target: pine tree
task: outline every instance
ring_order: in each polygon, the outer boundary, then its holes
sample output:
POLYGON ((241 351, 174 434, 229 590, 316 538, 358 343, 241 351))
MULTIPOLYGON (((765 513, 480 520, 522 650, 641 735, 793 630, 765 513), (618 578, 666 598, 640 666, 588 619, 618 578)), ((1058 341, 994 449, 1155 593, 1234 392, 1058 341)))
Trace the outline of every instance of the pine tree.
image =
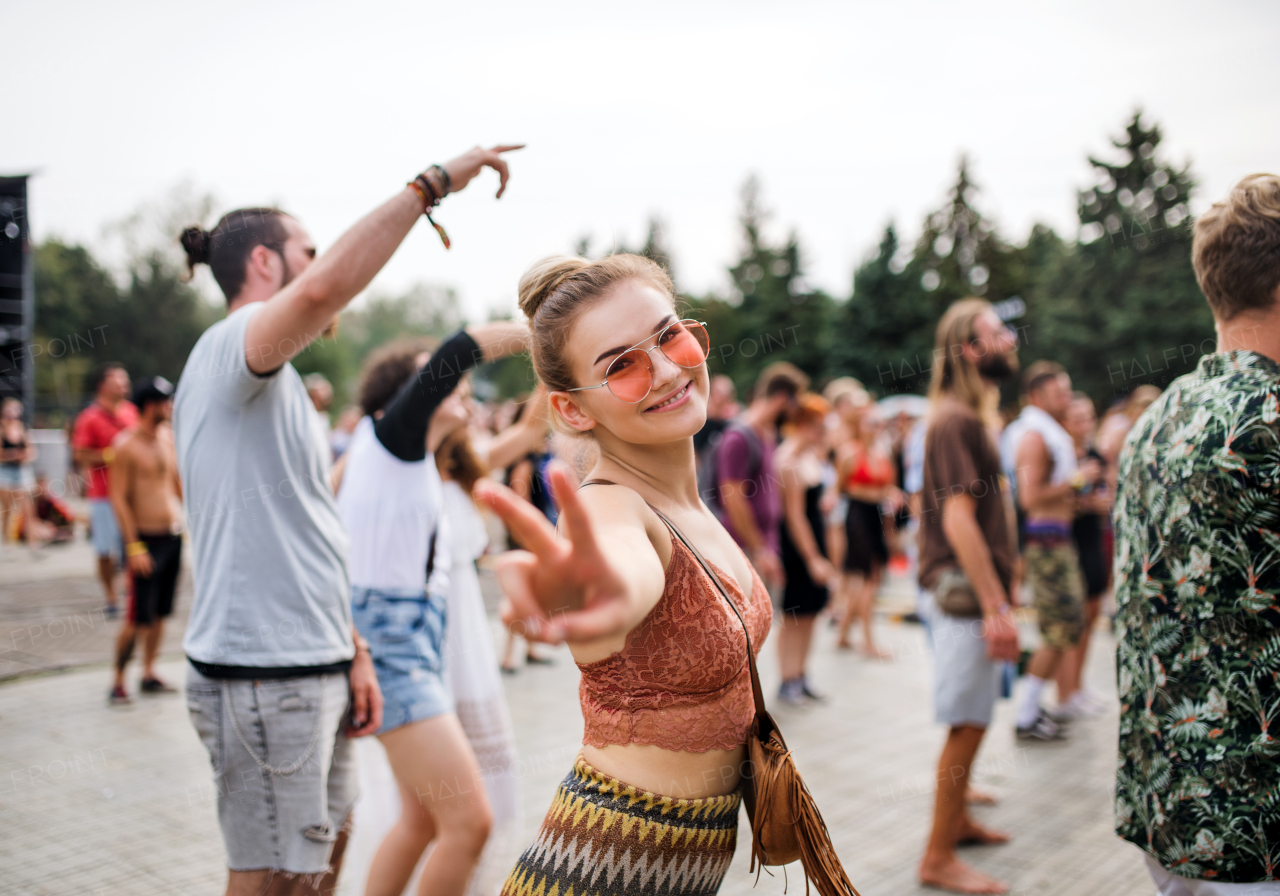
POLYGON ((764 233, 769 217, 759 202, 760 185, 754 177, 744 183, 740 216, 744 244, 738 261, 728 271, 741 300, 737 304, 716 297, 691 302, 694 314, 707 321, 712 343, 710 371, 730 375, 744 396, 764 366, 775 361, 790 361, 816 381, 829 374, 833 301, 828 295, 809 286, 803 276, 801 247, 794 231, 780 244, 771 243, 764 233))
POLYGON ((928 216, 910 259, 903 261, 895 226, 887 226, 877 252, 856 270, 851 298, 840 310, 838 330, 845 342, 836 348, 838 370, 859 377, 870 390, 881 395, 925 391, 929 381, 936 324, 952 301, 978 294, 996 302, 1020 293, 1027 280, 1016 251, 998 238, 994 224, 982 216, 975 206, 978 190, 971 176, 967 158, 961 157, 954 186, 949 190, 947 203, 928 216))
POLYGON ((1104 404, 1146 382, 1162 387, 1193 368, 1205 350, 1213 351, 1213 320, 1196 282, 1190 260, 1191 224, 1188 201, 1195 184, 1188 165, 1178 168, 1160 159, 1161 130, 1157 125, 1145 126, 1136 111, 1121 138, 1111 141, 1120 158, 1114 162, 1089 156, 1097 178, 1096 186, 1078 192, 1079 238, 1070 263, 1042 271, 1043 278, 1029 299, 1030 341, 1022 358, 1052 357, 1068 366, 1078 386, 1104 404))

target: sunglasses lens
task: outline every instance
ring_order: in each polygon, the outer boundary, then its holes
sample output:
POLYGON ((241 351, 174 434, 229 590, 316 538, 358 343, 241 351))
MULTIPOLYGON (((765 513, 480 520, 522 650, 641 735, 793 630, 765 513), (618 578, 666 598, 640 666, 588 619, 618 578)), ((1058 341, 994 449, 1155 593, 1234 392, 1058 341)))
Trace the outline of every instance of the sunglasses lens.
POLYGON ((705 328, 700 324, 693 321, 681 321, 671 326, 664 334, 661 350, 674 363, 684 368, 694 368, 702 364, 707 358, 709 350, 709 338, 705 328))
POLYGON ((606 376, 609 390, 619 399, 628 403, 640 402, 649 392, 652 387, 653 377, 653 370, 647 353, 639 350, 631 350, 619 356, 608 369, 606 376))

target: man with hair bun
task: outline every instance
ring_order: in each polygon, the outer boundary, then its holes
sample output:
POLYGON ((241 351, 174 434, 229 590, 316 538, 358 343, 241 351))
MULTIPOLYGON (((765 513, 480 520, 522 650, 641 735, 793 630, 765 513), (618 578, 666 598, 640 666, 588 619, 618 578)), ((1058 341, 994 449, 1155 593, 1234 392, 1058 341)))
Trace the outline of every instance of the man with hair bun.
POLYGON ((1216 352, 1202 357, 1195 371, 1175 380, 1133 425, 1121 452, 1114 518, 1117 655, 1120 713, 1115 812, 1116 832, 1140 848, 1161 896, 1218 896, 1280 893, 1280 602, 1280 367, 1280 176, 1255 174, 1242 180, 1194 224, 1192 263, 1215 320, 1216 352))
POLYGON ((433 165, 353 226, 321 257, 300 222, 274 208, 241 209, 225 215, 212 232, 190 227, 180 237, 190 265, 208 263, 228 302, 228 316, 205 332, 192 351, 177 389, 174 426, 194 554, 195 596, 183 646, 190 662, 186 691, 191 718, 213 762, 220 824, 228 856, 228 895, 331 892, 335 884, 357 791, 350 738, 373 733, 382 725, 382 700, 367 645, 352 627, 347 559, 348 541, 327 482, 328 449, 316 432, 314 407, 291 360, 336 322, 337 315, 379 272, 418 220, 448 193, 460 191, 486 166, 499 172, 501 197, 509 174, 502 154, 519 146, 474 149, 442 166, 433 165))

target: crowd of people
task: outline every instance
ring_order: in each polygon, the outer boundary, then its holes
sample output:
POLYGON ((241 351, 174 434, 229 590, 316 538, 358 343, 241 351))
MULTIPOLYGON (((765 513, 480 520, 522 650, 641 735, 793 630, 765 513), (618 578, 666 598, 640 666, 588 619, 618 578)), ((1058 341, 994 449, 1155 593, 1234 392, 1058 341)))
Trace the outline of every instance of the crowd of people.
MULTIPOLYGON (((154 670, 165 619, 171 614, 185 537, 194 558, 194 599, 184 639, 190 718, 211 759, 229 871, 227 894, 330 892, 340 870, 356 796, 353 738, 376 734, 398 786, 400 813, 377 851, 364 888, 372 896, 418 893, 626 892, 636 867, 686 868, 684 893, 715 893, 732 857, 756 711, 746 657, 776 628, 781 704, 816 712, 828 698, 807 671, 817 629, 830 624, 837 648, 892 662, 877 633, 877 599, 890 577, 911 591, 933 655, 935 719, 947 728, 920 882, 955 893, 1006 893, 1007 885, 960 859, 959 848, 1011 839, 978 821, 970 806, 992 800, 968 776, 1000 697, 1013 697, 1016 737, 1030 743, 1067 738, 1072 721, 1116 708, 1084 683, 1091 632, 1115 618, 1121 722, 1116 831, 1142 848, 1161 894, 1224 894, 1275 879, 1280 865, 1280 753, 1267 727, 1277 718, 1280 443, 1280 178, 1250 177, 1197 222, 1194 263, 1218 326, 1218 351, 1164 391, 1141 385, 1100 415, 1063 366, 1045 359, 1020 368, 1016 335, 982 298, 956 301, 938 323, 929 398, 881 400, 848 376, 821 385, 787 362, 765 365, 742 405, 729 378, 707 374, 707 325, 677 316, 673 285, 662 267, 640 256, 552 257, 532 266, 518 287, 526 321, 466 326, 438 346, 398 339, 366 359, 356 405, 330 418, 333 388, 321 375, 300 377, 290 363, 372 279, 421 216, 489 166, 507 180, 503 146, 430 167, 320 255, 299 221, 275 209, 241 209, 181 236, 191 265, 208 264, 228 301, 228 315, 200 338, 177 386, 106 364, 93 374, 94 401, 74 425, 74 458, 87 472, 92 537, 107 606, 115 612, 117 567, 126 572, 129 599, 116 644, 111 703, 129 703, 125 669, 142 641, 142 693, 175 691, 154 670), (536 643, 567 643, 580 672, 584 744, 534 841, 509 869, 520 828, 515 744, 499 672, 514 673, 521 639, 529 662, 544 662, 536 643), (488 407, 471 396, 469 369, 515 353, 531 352, 540 387, 523 401, 488 407), (476 560, 497 549, 508 644, 496 652, 483 608, 476 560), (633 832, 656 822, 683 836, 645 840, 633 832), (510 542, 491 546, 486 512, 504 523, 510 542), (1018 620, 1034 618, 1038 634, 1024 650, 1018 620), (1017 405, 1000 408, 1003 384, 1017 383, 1017 405), (440 783, 483 781, 479 795, 440 783)), ((5 402, 0 486, 6 515, 37 520, 21 409, 5 402)))

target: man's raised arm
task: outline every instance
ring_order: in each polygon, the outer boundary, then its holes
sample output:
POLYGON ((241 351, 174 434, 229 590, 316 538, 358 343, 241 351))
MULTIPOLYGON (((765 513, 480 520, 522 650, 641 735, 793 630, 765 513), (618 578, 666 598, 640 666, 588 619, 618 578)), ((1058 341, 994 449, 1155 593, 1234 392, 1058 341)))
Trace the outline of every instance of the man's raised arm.
MULTIPOLYGON (((382 269, 424 211, 423 200, 415 188, 408 186, 356 223, 330 249, 272 298, 254 315, 246 330, 245 344, 247 365, 254 373, 265 374, 274 371, 293 358, 326 329, 332 320, 382 269)), ((519 146, 498 146, 491 149, 476 148, 444 165, 451 193, 459 191, 487 165, 500 173, 499 198, 505 189, 509 173, 501 154, 519 146)))

